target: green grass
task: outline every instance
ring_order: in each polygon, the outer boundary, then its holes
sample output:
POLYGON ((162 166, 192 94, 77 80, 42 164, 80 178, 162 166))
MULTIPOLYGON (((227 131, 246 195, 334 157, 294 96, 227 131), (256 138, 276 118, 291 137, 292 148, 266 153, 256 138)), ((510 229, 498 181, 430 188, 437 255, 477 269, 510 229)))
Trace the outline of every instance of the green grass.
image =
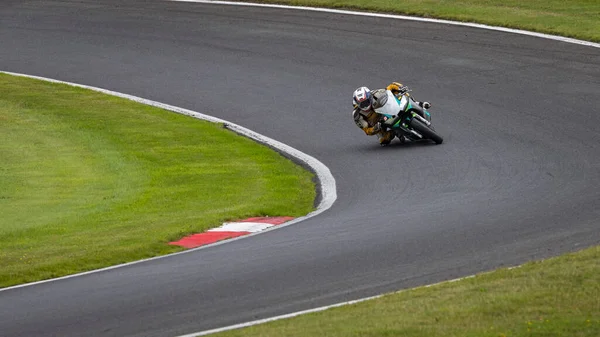
POLYGON ((288 337, 311 336, 344 337, 398 336, 407 337, 505 337, 516 336, 559 337, 600 337, 600 247, 594 247, 583 251, 566 255, 540 262, 531 262, 514 269, 503 269, 454 282, 444 283, 429 287, 421 287, 387 295, 378 299, 251 327, 213 335, 219 337, 243 336, 248 337, 284 336, 288 337))
MULTIPOLYGON (((321 7, 355 9, 410 15, 481 23, 565 36, 591 41, 600 42, 600 1, 596 0, 452 0, 333 0, 263 0, 259 2, 321 7)), ((385 27, 382 27, 382 33, 385 34, 385 27)))
POLYGON ((220 225, 223 221, 253 216, 302 216, 312 211, 315 194, 313 175, 272 150, 214 124, 114 97, 74 87, 0 74, 0 249, 0 287, 55 277, 182 250, 166 243, 186 235, 220 225))

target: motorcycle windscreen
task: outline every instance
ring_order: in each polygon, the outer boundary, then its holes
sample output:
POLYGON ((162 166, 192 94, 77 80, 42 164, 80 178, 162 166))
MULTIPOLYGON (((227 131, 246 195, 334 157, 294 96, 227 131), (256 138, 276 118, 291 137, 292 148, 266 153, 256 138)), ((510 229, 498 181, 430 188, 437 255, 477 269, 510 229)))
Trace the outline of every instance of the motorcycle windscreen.
POLYGON ((386 93, 388 97, 384 105, 374 109, 376 113, 387 115, 398 115, 402 111, 403 111, 406 106, 408 102, 407 98, 404 95, 399 103, 398 99, 391 93, 388 89, 386 93))

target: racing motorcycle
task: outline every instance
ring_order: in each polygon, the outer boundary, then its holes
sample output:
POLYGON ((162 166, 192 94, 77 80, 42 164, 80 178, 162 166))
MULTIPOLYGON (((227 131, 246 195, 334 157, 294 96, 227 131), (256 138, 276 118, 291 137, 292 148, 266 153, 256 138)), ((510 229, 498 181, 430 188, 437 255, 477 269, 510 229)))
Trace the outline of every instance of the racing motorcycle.
POLYGON ((374 111, 381 115, 381 126, 394 131, 400 140, 403 136, 413 141, 424 140, 431 140, 438 144, 443 143, 443 138, 437 134, 430 121, 429 112, 421 106, 406 93, 397 98, 390 90, 386 90, 387 96, 382 96, 374 105, 374 111), (424 118, 417 112, 421 112, 425 116, 429 118, 424 118))

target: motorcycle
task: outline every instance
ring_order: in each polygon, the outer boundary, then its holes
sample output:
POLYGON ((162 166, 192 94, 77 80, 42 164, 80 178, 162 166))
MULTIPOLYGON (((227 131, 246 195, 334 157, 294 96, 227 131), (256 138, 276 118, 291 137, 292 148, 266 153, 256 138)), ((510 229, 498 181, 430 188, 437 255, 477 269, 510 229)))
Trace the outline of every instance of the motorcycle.
POLYGON ((413 141, 424 140, 431 140, 438 144, 443 143, 443 138, 437 134, 430 121, 430 117, 428 119, 421 116, 420 112, 427 117, 430 116, 427 110, 419 106, 418 103, 407 94, 397 97, 389 90, 386 91, 387 96, 382 96, 374 107, 374 111, 381 115, 381 126, 394 131, 400 140, 403 136, 413 141))

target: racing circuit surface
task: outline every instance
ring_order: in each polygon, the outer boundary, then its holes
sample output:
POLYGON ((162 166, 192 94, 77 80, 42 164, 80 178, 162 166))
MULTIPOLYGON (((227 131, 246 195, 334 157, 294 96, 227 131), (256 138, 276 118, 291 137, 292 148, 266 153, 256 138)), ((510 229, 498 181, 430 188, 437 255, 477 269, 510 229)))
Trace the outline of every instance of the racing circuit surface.
POLYGON ((2 336, 174 336, 259 319, 467 275, 578 249, 600 243, 600 49, 525 36, 449 25, 290 10, 153 1, 12 1, 0 3, 0 69, 101 87, 191 109, 237 123, 310 154, 328 166, 336 179, 338 199, 330 210, 304 222, 210 248, 89 275, 0 292, 0 330, 2 336), (379 148, 375 137, 366 137, 351 119, 351 93, 357 86, 382 87, 395 79, 410 86, 416 99, 432 101, 433 124, 445 140, 443 145, 411 144, 379 148))

